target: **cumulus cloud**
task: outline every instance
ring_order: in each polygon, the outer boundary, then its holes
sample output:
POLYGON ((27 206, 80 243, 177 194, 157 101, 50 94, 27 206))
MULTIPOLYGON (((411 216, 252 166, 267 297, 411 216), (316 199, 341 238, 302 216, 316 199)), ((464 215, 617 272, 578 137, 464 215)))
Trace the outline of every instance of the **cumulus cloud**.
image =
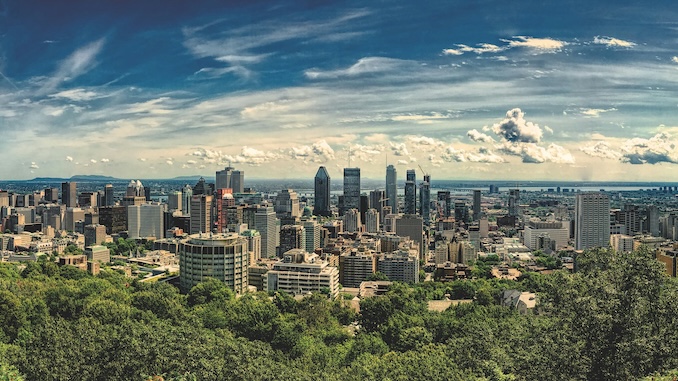
POLYGON ((290 152, 290 156, 297 159, 306 159, 310 160, 314 162, 322 163, 326 162, 335 158, 335 152, 329 144, 325 140, 316 141, 312 146, 306 145, 298 147, 292 147, 290 152))
POLYGON ((428 147, 444 146, 443 142, 434 138, 423 136, 406 135, 408 136, 403 137, 410 143, 414 145, 421 146, 430 146, 428 147))
POLYGON ((476 142, 492 143, 496 141, 490 136, 475 129, 474 129, 467 131, 467 136, 472 140, 476 142))
POLYGON ((194 165, 192 164, 197 164, 197 161, 192 159, 188 159, 190 160, 187 160, 187 164, 194 165))
POLYGON ((31 162, 30 168, 33 169, 39 169, 39 166, 35 163, 37 162, 31 162))
POLYGON ((395 156, 409 156, 410 154, 405 143, 396 143, 390 142, 391 149, 395 156))
POLYGON ((400 159, 400 160, 397 161, 397 164, 400 165, 407 165, 408 163, 408 161, 400 159))
POLYGON ((73 157, 70 156, 66 156, 66 161, 73 162, 74 158, 73 160, 73 157))
POLYGON ((555 52, 560 50, 568 44, 566 42, 550 38, 537 38, 525 36, 515 36, 513 40, 501 40, 508 43, 508 46, 512 48, 517 47, 528 48, 540 52, 555 52))
POLYGON ((678 152, 675 142, 671 140, 671 136, 666 133, 659 133, 649 139, 639 138, 628 139, 621 147, 622 153, 622 161, 634 164, 655 164, 663 162, 672 163, 678 163, 678 152))
POLYGON ((100 162, 105 163, 107 163, 111 161, 107 158, 102 158, 100 161, 100 162))
POLYGON ((547 162, 563 164, 573 164, 575 161, 571 153, 563 147, 552 143, 546 148, 540 146, 535 143, 527 143, 521 142, 517 143, 505 142, 497 147, 499 150, 507 154, 521 157, 523 163, 545 163, 547 162))
POLYGON ((90 163, 95 164, 97 163, 97 160, 95 159, 90 159, 90 163))
POLYGON ((449 162, 460 162, 483 163, 504 163, 505 161, 503 158, 485 147, 481 147, 476 151, 467 152, 467 151, 449 146, 441 156, 442 159, 449 162))
POLYGON ((496 53, 505 50, 505 47, 500 47, 496 45, 487 43, 482 43, 475 46, 477 47, 472 47, 462 44, 456 44, 456 48, 452 49, 444 49, 441 54, 448 55, 461 55, 467 52, 472 52, 477 54, 490 53, 496 53))
POLYGON ((165 162, 166 164, 171 166, 172 165, 175 163, 171 160, 169 159, 168 158, 165 162))
POLYGON ((619 152, 615 151, 607 142, 603 141, 599 141, 594 144, 589 146, 584 146, 580 148, 580 151, 590 156, 595 157, 611 159, 619 160, 622 156, 619 152))
POLYGON ((678 56, 673 56, 671 60, 672 62, 677 63, 678 63, 678 56))
POLYGON ((611 37, 601 36, 596 36, 593 41, 594 45, 595 44, 605 45, 609 47, 622 47, 629 48, 635 46, 636 44, 632 42, 619 39, 611 37))
POLYGON ((247 146, 243 146, 241 150, 240 154, 234 156, 228 155, 224 155, 223 159, 227 160, 229 162, 239 164, 246 164, 254 166, 258 166, 278 159, 281 157, 279 154, 272 152, 268 152, 260 150, 247 146))
POLYGON ((524 118, 524 114, 519 107, 506 112, 506 118, 500 122, 493 125, 491 129, 496 134, 509 142, 536 143, 540 143, 543 133, 538 125, 531 122, 527 122, 524 118))
POLYGON ((351 146, 351 154, 353 158, 367 162, 372 162, 373 156, 381 154, 384 149, 384 147, 380 145, 367 145, 355 144, 351 146))

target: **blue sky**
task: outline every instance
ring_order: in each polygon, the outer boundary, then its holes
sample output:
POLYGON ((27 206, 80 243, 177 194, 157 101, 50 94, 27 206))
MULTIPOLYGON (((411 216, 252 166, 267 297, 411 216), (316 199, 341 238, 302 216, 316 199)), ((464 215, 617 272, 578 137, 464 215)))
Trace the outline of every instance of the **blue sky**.
POLYGON ((605 180, 678 181, 678 8, 670 1, 653 1, 651 7, 628 1, 431 1, 427 2, 395 1, 276 1, 164 1, 0 1, 0 130, 3 152, 0 179, 13 179, 81 174, 103 174, 126 178, 156 178, 212 173, 230 163, 253 177, 312 177, 322 164, 338 179, 351 151, 351 164, 362 168, 363 177, 382 178, 387 161, 402 171, 421 165, 434 179, 605 180))

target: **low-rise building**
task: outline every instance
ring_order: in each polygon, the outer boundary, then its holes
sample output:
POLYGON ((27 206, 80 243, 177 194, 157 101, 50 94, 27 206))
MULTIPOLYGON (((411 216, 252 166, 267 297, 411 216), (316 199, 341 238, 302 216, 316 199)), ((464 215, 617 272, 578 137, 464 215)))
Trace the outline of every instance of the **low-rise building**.
POLYGON ((301 249, 292 249, 283 254, 283 259, 275 263, 272 268, 265 275, 265 280, 268 291, 280 291, 289 293, 295 295, 303 295, 311 293, 325 292, 335 298, 339 291, 339 270, 335 267, 330 267, 328 262, 321 260, 317 254, 310 254, 301 249))

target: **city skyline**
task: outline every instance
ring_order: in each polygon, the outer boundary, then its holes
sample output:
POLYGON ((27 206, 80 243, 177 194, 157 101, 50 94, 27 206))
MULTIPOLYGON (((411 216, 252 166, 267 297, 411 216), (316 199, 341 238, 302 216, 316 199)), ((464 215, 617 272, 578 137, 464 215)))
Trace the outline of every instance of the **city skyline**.
POLYGON ((678 87, 678 10, 668 1, 655 2, 651 8, 635 4, 571 1, 558 3, 434 2, 419 5, 399 0, 384 6, 349 1, 333 3, 260 2, 252 5, 210 1, 193 4, 181 2, 145 3, 120 5, 79 1, 62 4, 40 1, 0 2, 0 133, 5 144, 0 180, 21 180, 37 177, 97 174, 126 178, 160 178, 213 173, 230 165, 246 172, 249 178, 311 178, 321 164, 336 178, 343 168, 360 167, 363 178, 383 179, 387 163, 403 173, 420 165, 436 180, 507 180, 678 181, 678 134, 676 94, 678 87))

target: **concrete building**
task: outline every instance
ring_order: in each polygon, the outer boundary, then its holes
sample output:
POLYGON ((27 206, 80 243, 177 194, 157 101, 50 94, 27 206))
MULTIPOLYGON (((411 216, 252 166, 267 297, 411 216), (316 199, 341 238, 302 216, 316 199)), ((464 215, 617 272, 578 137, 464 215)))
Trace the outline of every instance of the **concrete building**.
POLYGON ((508 210, 508 216, 520 216, 520 193, 519 189, 509 189, 508 210))
POLYGON ((361 252, 357 249, 352 249, 350 252, 339 257, 339 268, 340 276, 339 281, 343 287, 355 288, 360 287, 361 282, 365 281, 370 276, 376 272, 376 253, 370 250, 361 252))
POLYGON ((265 274, 265 280, 268 291, 277 291, 286 292, 295 295, 306 295, 310 293, 328 292, 333 298, 337 296, 339 291, 339 270, 335 267, 330 267, 327 261, 322 261, 317 254, 310 254, 305 252, 301 249, 287 251, 283 256, 282 260, 274 264, 272 269, 265 274))
POLYGON ((106 228, 104 225, 96 224, 85 225, 84 235, 85 237, 85 246, 100 245, 105 242, 106 236, 106 228))
POLYGON ((610 247, 618 253, 631 253, 634 249, 634 240, 632 236, 619 234, 610 235, 610 247))
POLYGON ((276 195, 275 206, 276 217, 281 219, 287 217, 297 218, 301 216, 301 211, 299 205, 299 199, 297 193, 291 189, 284 189, 276 195))
POLYGON ((187 184, 183 187, 182 192, 182 211, 184 215, 190 215, 190 210, 192 197, 193 193, 192 189, 190 185, 187 184))
POLYGON ((112 184, 106 184, 104 188, 104 202, 101 204, 104 206, 111 206, 115 205, 114 189, 112 184))
POLYGON ((537 250, 538 237, 539 237, 547 233, 551 240, 555 241, 556 250, 568 246, 570 234, 569 229, 569 221, 562 222, 562 221, 529 221, 525 224, 525 228, 523 234, 524 239, 523 242, 530 250, 537 250))
POLYGON ((377 209, 372 208, 367 210, 366 214, 365 225, 365 231, 369 233, 377 233, 379 230, 379 213, 377 209))
POLYGON ((610 202, 607 195, 600 193, 581 193, 576 195, 575 208, 575 250, 584 250, 597 247, 608 247, 610 238, 610 202))
POLYGON ((281 227, 280 234, 280 243, 279 250, 281 258, 282 254, 290 250, 295 249, 300 249, 305 250, 306 245, 305 238, 305 232, 303 227, 298 225, 285 225, 281 227))
POLYGON ((397 172, 396 168, 392 165, 388 165, 386 169, 386 188, 385 190, 386 204, 391 207, 391 213, 398 213, 397 184, 397 172))
POLYGON ((61 187, 62 191, 62 204, 66 205, 66 207, 77 207, 77 184, 74 182, 64 182, 61 187))
POLYGON ((182 198, 183 196, 181 191, 174 191, 169 193, 168 198, 168 209, 170 212, 177 211, 181 211, 182 209, 182 198))
POLYGON ((248 246, 248 250, 250 254, 249 261, 250 265, 256 263, 261 257, 261 234, 257 230, 249 229, 245 231, 240 234, 247 239, 248 246))
POLYGON ((249 225, 250 227, 255 229, 261 233, 261 254, 262 258, 268 258, 276 256, 276 239, 277 233, 275 212, 273 207, 258 207, 254 214, 254 226, 249 225))
POLYGON ((362 225, 359 211, 356 209, 350 209, 345 211, 343 218, 343 231, 348 232, 357 232, 361 231, 361 227, 362 225))
POLYGON ((430 193, 431 183, 430 175, 426 174, 424 176, 424 181, 420 185, 420 215, 422 216, 425 226, 429 226, 431 219, 431 197, 430 193))
POLYGON ((382 254, 377 257, 377 271, 378 271, 386 275, 390 281, 396 281, 410 283, 419 283, 419 259, 416 251, 399 250, 388 254, 382 254))
POLYGON ((314 178, 314 205, 313 214, 319 216, 331 216, 331 211, 330 198, 331 196, 330 189, 330 183, 331 179, 328 172, 324 166, 320 166, 314 178))
POLYGON ((212 210, 213 196, 206 194, 199 194, 197 195, 193 195, 191 199, 190 216, 190 234, 207 233, 212 232, 212 210))
POLYGON ((110 250, 103 246, 94 245, 96 246, 90 246, 85 248, 84 252, 86 256, 88 261, 103 263, 110 263, 110 250))
POLYGON ((305 248, 306 252, 313 253, 316 249, 321 247, 320 238, 321 240, 321 226, 314 220, 307 220, 302 222, 302 226, 304 227, 305 237, 305 248))
POLYGON ((413 215, 404 215, 397 218, 395 229, 396 235, 403 237, 408 237, 417 244, 419 251, 419 259, 425 259, 427 253, 423 227, 423 220, 421 217, 413 215))
POLYGON ((179 242, 178 251, 180 263, 180 284, 182 289, 187 291, 199 283, 211 278, 218 279, 239 294, 246 291, 248 283, 247 277, 249 261, 248 240, 234 233, 226 233, 224 234, 194 234, 179 242))
POLYGON ((166 205, 155 203, 153 204, 132 205, 127 207, 127 212, 128 232, 129 238, 135 239, 151 237, 159 239, 164 237, 164 214, 166 205))
POLYGON ((481 190, 474 190, 473 193, 473 220, 475 221, 479 221, 481 212, 481 190))

